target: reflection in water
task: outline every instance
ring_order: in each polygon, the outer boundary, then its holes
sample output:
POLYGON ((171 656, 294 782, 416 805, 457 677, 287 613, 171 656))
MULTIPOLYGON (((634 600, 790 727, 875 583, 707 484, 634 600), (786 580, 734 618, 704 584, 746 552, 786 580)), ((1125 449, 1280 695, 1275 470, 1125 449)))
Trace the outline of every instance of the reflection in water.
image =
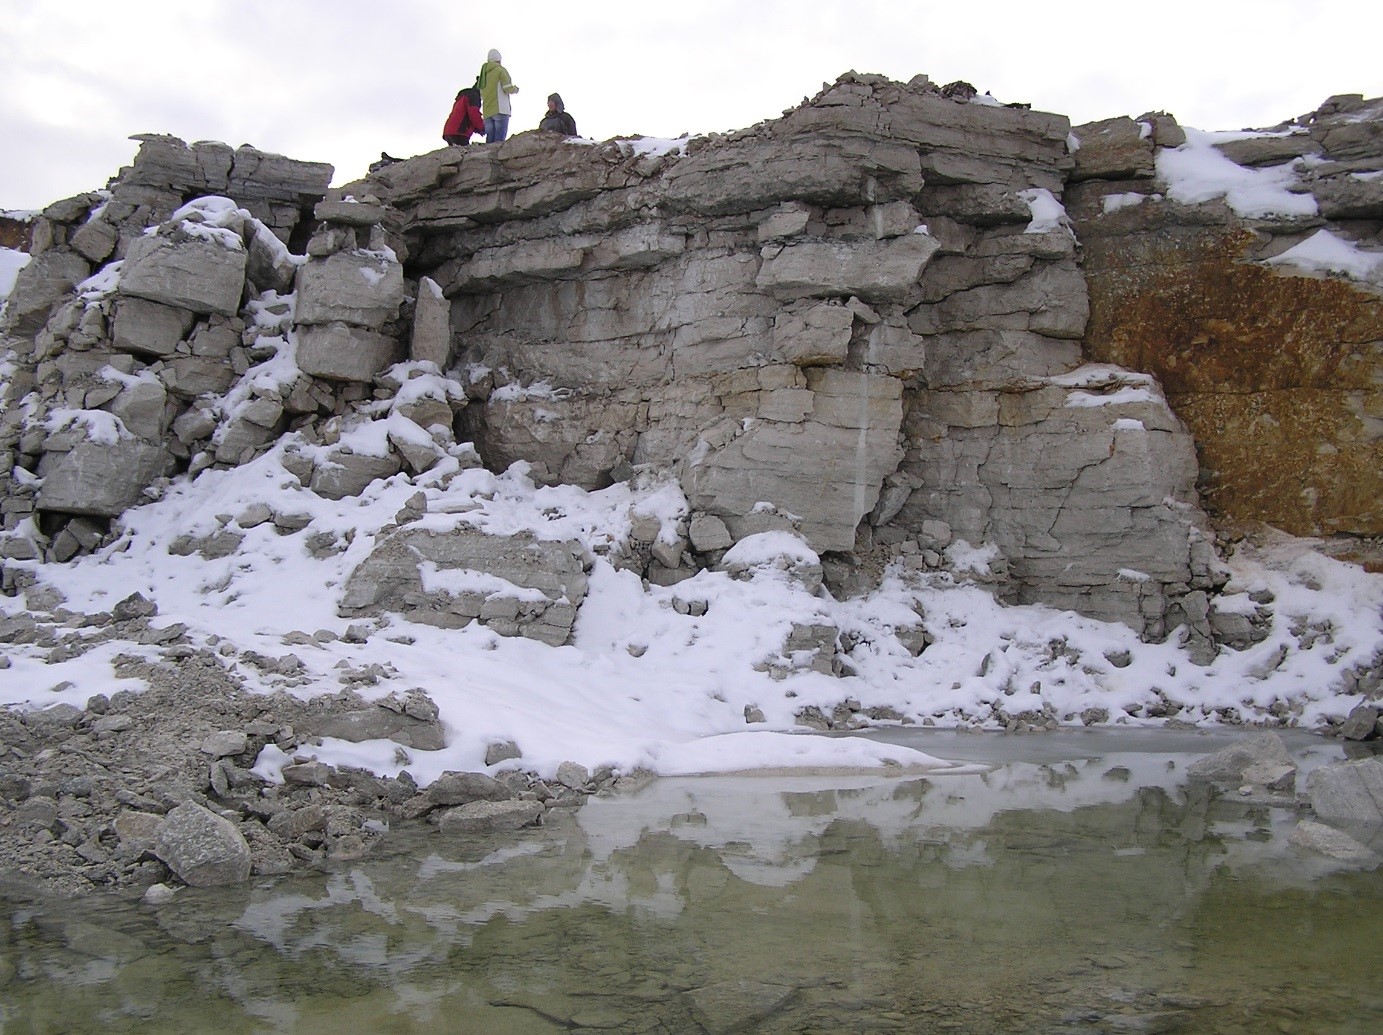
MULTIPOLYGON (((936 755, 1009 756, 986 773, 925 779, 676 779, 551 818, 547 827, 482 846, 423 832, 396 832, 382 854, 319 876, 273 879, 229 891, 185 891, 161 909, 105 902, 66 907, 11 901, 0 920, 0 1031, 6 1032, 549 1032, 1375 1032, 1382 1029, 1383 879, 1378 872, 1335 871, 1286 844, 1295 812, 1245 804, 1181 784, 1184 766, 1220 743, 1106 735, 919 742, 936 755)), ((1339 755, 1336 745, 1302 739, 1295 748, 1304 769, 1339 755)))

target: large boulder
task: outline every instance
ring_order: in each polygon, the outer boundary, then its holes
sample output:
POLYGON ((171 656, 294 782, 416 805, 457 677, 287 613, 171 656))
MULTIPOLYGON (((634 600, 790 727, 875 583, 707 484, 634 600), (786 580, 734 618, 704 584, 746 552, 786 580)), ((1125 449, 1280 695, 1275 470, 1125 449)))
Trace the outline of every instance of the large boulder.
POLYGON ((368 740, 387 739, 418 750, 439 750, 445 747, 445 727, 434 717, 428 720, 376 705, 370 707, 339 712, 330 712, 318 718, 307 720, 299 725, 307 735, 336 738, 356 743, 368 740))
POLYGON ((513 800, 497 801, 481 800, 438 811, 437 819, 439 828, 444 835, 473 834, 486 834, 517 829, 536 824, 545 810, 542 802, 529 800, 513 800))
POLYGON ((1154 150, 1152 134, 1146 124, 1122 116, 1077 126, 1072 131, 1076 148, 1074 153, 1075 165, 1070 177, 1073 181, 1097 178, 1112 179, 1125 179, 1152 175, 1154 168, 1154 150))
POLYGON ((1346 831, 1357 840, 1375 849, 1383 849, 1383 758, 1373 757, 1363 760, 1317 768, 1308 776, 1307 787, 1313 811, 1322 822, 1346 831))
POLYGON ((248 843, 234 824, 199 804, 187 802, 170 811, 159 826, 154 851, 181 880, 194 887, 207 887, 238 883, 249 878, 251 866, 251 855, 248 843))
POLYGON ((247 253, 237 237, 225 231, 209 236, 190 233, 177 224, 167 225, 155 234, 141 236, 132 242, 120 273, 119 294, 198 313, 215 313, 232 317, 238 310, 244 289, 247 253))
POLYGON ((101 517, 114 517, 141 501, 144 489, 173 469, 173 457, 164 446, 131 437, 124 437, 112 442, 85 439, 64 453, 51 455, 59 457, 45 476, 37 501, 38 509, 101 517))
POLYGON ((441 369, 446 369, 450 355, 451 346, 450 329, 450 304, 437 283, 430 278, 422 277, 419 283, 410 343, 410 359, 431 362, 441 369))
POLYGON ((395 340, 374 330, 339 322, 300 326, 298 330, 298 363, 301 370, 310 376, 332 381, 368 383, 379 373, 401 358, 401 349, 395 340))
POLYGON ((929 235, 915 233, 879 242, 807 242, 796 244, 766 246, 757 285, 778 298, 857 296, 869 301, 894 301, 905 299, 917 284, 928 261, 937 251, 939 243, 929 235))
POLYGON ((527 533, 514 536, 491 535, 465 524, 446 532, 405 528, 384 538, 348 578, 339 608, 346 617, 392 610, 412 620, 448 627, 461 627, 475 620, 504 635, 522 635, 556 646, 566 642, 586 592, 591 559, 584 546, 575 541, 538 539, 527 533))
POLYGON ((180 342, 186 338, 194 320, 194 314, 184 308, 178 308, 137 297, 125 297, 117 303, 113 322, 112 341, 116 349, 145 356, 164 357, 172 355, 180 342))
POLYGON ((81 255, 64 249, 52 249, 32 258, 19 271, 5 307, 5 330, 14 335, 32 336, 43 328, 53 307, 68 296, 72 288, 90 275, 91 267, 81 255))
POLYGON ((295 315, 298 325, 309 325, 343 323, 376 331, 395 316, 406 295, 401 264, 385 255, 368 251, 343 251, 305 264, 298 270, 296 285, 298 297, 295 315))
POLYGON ((1250 736, 1191 763, 1187 769, 1187 778, 1228 785, 1244 783, 1246 772, 1256 767, 1269 764, 1295 766, 1279 734, 1271 731, 1265 731, 1250 736))

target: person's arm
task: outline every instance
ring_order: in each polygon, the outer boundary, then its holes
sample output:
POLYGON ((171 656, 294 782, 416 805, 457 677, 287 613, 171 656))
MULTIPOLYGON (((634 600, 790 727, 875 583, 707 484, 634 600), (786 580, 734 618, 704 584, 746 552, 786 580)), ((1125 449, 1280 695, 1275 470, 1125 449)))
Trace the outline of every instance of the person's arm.
POLYGON ((513 83, 511 77, 505 69, 501 85, 501 89, 507 94, 514 94, 519 92, 519 87, 513 83))

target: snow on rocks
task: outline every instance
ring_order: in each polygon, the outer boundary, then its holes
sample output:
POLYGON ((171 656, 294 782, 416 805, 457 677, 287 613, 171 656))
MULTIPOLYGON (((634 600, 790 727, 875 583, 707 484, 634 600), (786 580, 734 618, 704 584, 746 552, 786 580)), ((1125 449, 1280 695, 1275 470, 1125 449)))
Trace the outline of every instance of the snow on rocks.
MULTIPOLYGON (((1030 732, 1076 723, 1338 725, 1380 686, 1380 579, 1301 546, 1216 540, 1197 504, 1193 444, 1152 376, 1080 361, 1089 300, 1064 211, 1067 123, 1058 116, 955 101, 932 90, 850 75, 777 124, 660 154, 517 139, 493 151, 423 156, 326 198, 303 187, 321 171, 265 163, 266 182, 231 174, 240 151, 150 139, 112 191, 52 207, 5 316, 4 474, 0 638, 4 795, 20 837, 0 840, 5 865, 67 886, 157 887, 257 874, 356 858, 395 823, 427 821, 443 836, 491 835, 652 775, 825 768, 880 777, 946 768, 942 760, 862 738, 819 738, 803 732, 908 722, 1030 732), (207 873, 172 840, 155 850, 171 814, 199 821, 185 847, 215 846, 207 873), (317 203, 305 255, 285 246, 308 235, 299 213, 317 203), (554 196, 552 162, 582 189, 554 196), (890 114, 885 138, 858 110, 890 114), (625 204, 653 191, 666 205, 625 204)), ((1233 776, 1279 797, 1294 775, 1264 756, 1233 776)), ((1155 120, 1116 134, 1132 152, 1172 146, 1170 129, 1155 120)))

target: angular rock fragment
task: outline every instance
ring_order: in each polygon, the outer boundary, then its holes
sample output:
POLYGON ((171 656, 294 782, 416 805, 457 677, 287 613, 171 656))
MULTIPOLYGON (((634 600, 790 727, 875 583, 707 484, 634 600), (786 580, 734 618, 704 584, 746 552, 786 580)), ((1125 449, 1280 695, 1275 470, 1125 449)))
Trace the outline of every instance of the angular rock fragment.
POLYGON ((171 810, 159 826, 154 850, 173 872, 186 883, 195 887, 208 887, 242 882, 250 876, 251 856, 248 844, 233 823, 201 806, 189 801, 171 810))
POLYGON ((437 822, 440 830, 444 835, 489 833, 508 830, 515 830, 537 823, 544 811, 543 803, 536 801, 512 800, 497 801, 481 800, 447 809, 440 813, 437 822))

